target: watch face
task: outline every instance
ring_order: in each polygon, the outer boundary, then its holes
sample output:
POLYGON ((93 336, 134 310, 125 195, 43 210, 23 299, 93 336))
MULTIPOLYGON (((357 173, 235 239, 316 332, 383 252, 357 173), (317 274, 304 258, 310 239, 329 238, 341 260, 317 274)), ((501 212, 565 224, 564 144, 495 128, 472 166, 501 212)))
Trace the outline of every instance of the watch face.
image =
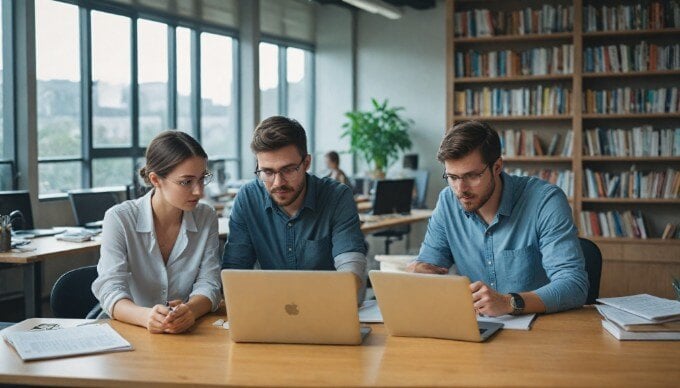
POLYGON ((523 298, 517 294, 511 294, 511 305, 513 309, 521 310, 525 307, 523 298))

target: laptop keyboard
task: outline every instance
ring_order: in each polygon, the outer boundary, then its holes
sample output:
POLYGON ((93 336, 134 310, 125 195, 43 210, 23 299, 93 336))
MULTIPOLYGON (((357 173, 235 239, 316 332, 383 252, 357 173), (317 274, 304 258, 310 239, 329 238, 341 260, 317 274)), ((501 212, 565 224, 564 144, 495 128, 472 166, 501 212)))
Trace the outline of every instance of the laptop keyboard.
POLYGON ((483 328, 479 328, 479 331, 480 335, 485 333, 488 329, 483 328))

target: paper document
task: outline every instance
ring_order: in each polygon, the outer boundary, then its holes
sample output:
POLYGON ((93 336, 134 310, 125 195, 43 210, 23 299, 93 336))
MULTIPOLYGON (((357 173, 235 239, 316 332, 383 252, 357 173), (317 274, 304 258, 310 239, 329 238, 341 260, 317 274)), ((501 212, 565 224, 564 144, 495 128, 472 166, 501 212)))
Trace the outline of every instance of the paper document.
POLYGON ((382 323, 383 321, 382 315, 378 305, 377 300, 370 300, 364 301, 359 310, 359 319, 361 323, 382 323))
POLYGON ((133 350, 132 345, 106 323, 51 330, 9 332, 3 335, 5 339, 17 352, 24 361, 55 358, 96 353, 133 350))
POLYGON ((680 340, 680 332, 635 332, 627 331, 618 326, 614 323, 607 320, 602 320, 602 325, 606 330, 608 332, 616 338, 620 340, 680 340))
POLYGON ((602 303, 656 322, 656 323, 673 318, 680 319, 680 301, 661 298, 646 294, 641 294, 632 296, 608 298, 600 298, 596 301, 602 303))
POLYGON ((505 315, 497 317, 477 316, 477 321, 482 322, 504 323, 503 329, 520 330, 530 330, 532 323, 536 316, 536 314, 527 314, 518 316, 510 315, 505 315))

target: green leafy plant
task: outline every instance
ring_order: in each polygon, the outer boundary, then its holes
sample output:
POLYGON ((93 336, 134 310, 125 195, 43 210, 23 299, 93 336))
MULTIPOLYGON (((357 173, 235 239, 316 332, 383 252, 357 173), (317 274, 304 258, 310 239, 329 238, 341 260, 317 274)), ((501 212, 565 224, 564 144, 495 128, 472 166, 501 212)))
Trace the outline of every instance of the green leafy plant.
POLYGON ((404 107, 388 107, 388 99, 381 103, 372 98, 373 111, 357 111, 344 113, 349 120, 341 126, 346 130, 342 133, 342 137, 350 137, 350 150, 359 155, 370 165, 374 167, 374 172, 377 176, 384 175, 384 171, 398 158, 400 152, 411 148, 412 144, 408 131, 412 124, 412 120, 402 118, 399 113, 404 107))

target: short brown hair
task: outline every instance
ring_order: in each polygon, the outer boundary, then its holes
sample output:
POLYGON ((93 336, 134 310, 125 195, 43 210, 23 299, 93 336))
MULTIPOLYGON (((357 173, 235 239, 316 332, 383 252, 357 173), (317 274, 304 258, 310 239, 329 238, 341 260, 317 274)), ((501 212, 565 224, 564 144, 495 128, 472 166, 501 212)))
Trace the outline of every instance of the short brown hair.
POLYGON ((443 163, 447 160, 457 160, 462 158, 479 149, 483 160, 488 166, 493 163, 501 156, 501 150, 500 139, 498 133, 486 123, 477 121, 467 121, 455 125, 447 131, 441 143, 437 156, 438 161, 443 163))
POLYGON ((329 151, 329 152, 325 154, 325 158, 326 157, 332 162, 336 164, 339 164, 339 155, 337 152, 333 151, 329 151))
POLYGON ((307 139, 305 131, 298 121, 284 116, 272 116, 262 121, 255 129, 251 145, 251 150, 256 154, 262 152, 275 151, 289 145, 295 145, 302 157, 306 157, 307 153, 307 139))
POLYGON ((190 157, 198 156, 207 159, 208 157, 201 145, 192 137, 184 132, 173 130, 168 130, 160 133, 151 141, 146 151, 146 165, 140 169, 139 174, 144 180, 147 185, 150 185, 149 174, 153 172, 162 177, 166 177, 175 167, 190 157))

